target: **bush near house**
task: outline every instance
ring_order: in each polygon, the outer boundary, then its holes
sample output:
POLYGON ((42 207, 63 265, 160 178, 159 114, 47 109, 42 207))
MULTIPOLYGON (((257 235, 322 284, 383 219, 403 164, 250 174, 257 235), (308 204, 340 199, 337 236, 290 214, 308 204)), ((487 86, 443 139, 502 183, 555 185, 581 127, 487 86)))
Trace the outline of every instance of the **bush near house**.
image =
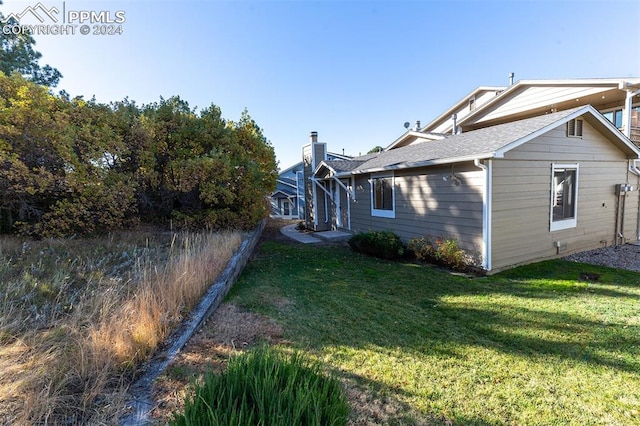
POLYGON ((408 243, 407 248, 418 260, 442 265, 457 271, 465 271, 474 267, 474 263, 472 257, 459 247, 457 240, 438 237, 433 237, 428 236, 412 238, 408 243))
POLYGON ((203 382, 195 385, 193 395, 185 401, 184 413, 176 414, 171 424, 176 426, 187 425, 281 425, 345 425, 349 409, 346 398, 343 394, 339 382, 333 377, 323 375, 321 364, 310 362, 299 353, 287 356, 264 346, 255 350, 232 357, 229 361, 227 369, 222 374, 206 373, 203 382))
POLYGON ((394 259, 402 257, 405 252, 405 248, 399 237, 391 231, 371 231, 373 232, 359 233, 350 238, 348 242, 349 246, 355 251, 369 255, 385 259, 394 259))

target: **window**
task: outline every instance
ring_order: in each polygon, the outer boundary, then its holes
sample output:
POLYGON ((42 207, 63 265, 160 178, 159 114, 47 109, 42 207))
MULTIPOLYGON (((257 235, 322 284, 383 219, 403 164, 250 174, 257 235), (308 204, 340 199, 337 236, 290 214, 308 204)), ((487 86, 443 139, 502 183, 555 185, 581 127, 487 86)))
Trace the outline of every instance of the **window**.
POLYGON ((475 97, 473 97, 469 99, 468 103, 469 107, 469 111, 474 111, 475 109, 475 101, 476 101, 475 97))
POLYGON ((583 133, 583 121, 580 119, 574 119, 567 122, 567 136, 572 137, 582 137, 583 133))
POLYGON ((619 109, 618 110, 614 110, 606 112, 603 113, 604 117, 606 118, 612 123, 619 129, 622 128, 622 111, 623 110, 619 109))
POLYGON ((578 164, 552 164, 552 186, 551 191, 552 195, 551 204, 551 213, 550 230, 553 231, 576 227, 577 223, 577 207, 578 185, 578 164))
POLYGON ((371 182, 372 216, 382 217, 395 218, 394 180, 394 176, 388 174, 382 175, 379 174, 371 176, 371 182))

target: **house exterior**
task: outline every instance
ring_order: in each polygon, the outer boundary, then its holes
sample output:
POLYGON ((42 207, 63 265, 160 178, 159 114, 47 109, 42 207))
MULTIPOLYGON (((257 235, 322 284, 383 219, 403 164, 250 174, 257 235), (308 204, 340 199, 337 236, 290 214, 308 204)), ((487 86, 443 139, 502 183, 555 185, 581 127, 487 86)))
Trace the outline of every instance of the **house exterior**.
POLYGON ((422 133, 454 134, 526 118, 586 105, 590 105, 599 111, 636 144, 640 144, 640 78, 604 78, 600 79, 523 80, 519 81, 506 87, 482 87, 474 90, 421 129, 422 133))
MULTIPOLYGON (((306 218, 307 226, 315 230, 338 229, 359 232, 374 230, 391 230, 405 240, 426 235, 455 238, 463 249, 476 254, 483 268, 491 273, 517 265, 638 239, 639 231, 639 171, 636 166, 640 151, 619 129, 593 106, 587 105, 535 115, 526 113, 524 119, 507 119, 482 127, 470 119, 473 114, 463 117, 463 131, 447 133, 447 128, 430 125, 420 130, 410 130, 382 152, 345 160, 321 160, 326 148, 313 139, 303 150, 305 196, 309 199, 306 218)), ((507 90, 485 99, 475 107, 489 113, 491 106, 507 90)), ((481 96, 494 89, 483 90, 481 96)))
MULTIPOLYGON (((271 205, 271 216, 284 219, 293 219, 298 220, 304 219, 306 201, 304 188, 303 165, 302 161, 280 172, 277 181, 275 190, 271 195, 270 199, 271 205)), ((351 158, 351 157, 335 153, 328 152, 321 158, 324 160, 343 160, 351 158)))
POLYGON ((270 199, 271 203, 271 216, 286 219, 300 219, 300 213, 304 208, 304 194, 297 189, 303 186, 298 184, 302 181, 302 163, 297 163, 279 173, 276 183, 276 189, 271 195, 270 199))

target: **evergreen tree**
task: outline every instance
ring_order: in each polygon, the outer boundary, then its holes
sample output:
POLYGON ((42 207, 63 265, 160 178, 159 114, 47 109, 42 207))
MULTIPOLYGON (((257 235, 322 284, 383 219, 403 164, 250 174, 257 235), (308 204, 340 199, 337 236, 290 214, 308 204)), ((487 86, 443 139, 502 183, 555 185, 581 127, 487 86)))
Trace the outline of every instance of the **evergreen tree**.
MULTIPOLYGON (((37 63, 42 56, 42 54, 34 49, 35 41, 33 37, 27 32, 16 34, 13 31, 6 35, 4 31, 0 40, 0 71, 8 76, 15 72, 19 73, 35 83, 50 87, 56 87, 62 75, 58 70, 48 65, 41 66, 37 63)), ((6 24, 4 15, 0 11, 0 25, 18 25, 20 24, 11 18, 6 24)))

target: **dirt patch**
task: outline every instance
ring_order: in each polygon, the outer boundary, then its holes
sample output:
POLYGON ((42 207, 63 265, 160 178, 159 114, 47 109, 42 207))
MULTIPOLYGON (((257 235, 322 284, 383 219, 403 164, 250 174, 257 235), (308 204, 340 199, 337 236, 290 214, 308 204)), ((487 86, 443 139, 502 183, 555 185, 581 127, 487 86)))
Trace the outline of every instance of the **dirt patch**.
MULTIPOLYGON (((192 381, 202 377, 205 371, 222 371, 230 355, 262 342, 273 344, 288 344, 283 338, 283 329, 273 320, 265 316, 247 311, 231 303, 223 303, 216 311, 212 317, 208 319, 154 385, 152 395, 155 402, 155 407, 151 416, 154 423, 165 424, 171 417, 173 413, 180 411, 192 381)), ((374 390, 362 385, 355 377, 344 376, 340 378, 351 409, 347 425, 411 425, 452 424, 448 419, 426 417, 408 405, 391 396, 385 396, 374 390)), ((280 233, 280 228, 293 222, 279 219, 269 219, 260 241, 273 240, 297 244, 280 233)), ((267 300, 279 309, 285 309, 291 305, 293 301, 272 294, 267 300)))
POLYGON ((182 408, 184 398, 187 394, 190 383, 194 380, 203 376, 205 372, 210 370, 219 371, 224 367, 229 356, 238 351, 261 342, 272 344, 282 343, 282 329, 273 320, 261 315, 246 311, 233 304, 223 303, 216 311, 190 340, 173 362, 169 366, 164 373, 154 384, 152 392, 153 398, 156 404, 151 417, 160 424, 169 420, 172 414, 182 408))
POLYGON ((428 417, 418 412, 410 406, 392 397, 381 395, 371 390, 362 387, 353 379, 344 379, 343 385, 351 411, 347 424, 351 426, 398 425, 412 425, 419 426, 436 425, 434 424, 448 426, 453 424, 450 420, 443 417, 428 417))

